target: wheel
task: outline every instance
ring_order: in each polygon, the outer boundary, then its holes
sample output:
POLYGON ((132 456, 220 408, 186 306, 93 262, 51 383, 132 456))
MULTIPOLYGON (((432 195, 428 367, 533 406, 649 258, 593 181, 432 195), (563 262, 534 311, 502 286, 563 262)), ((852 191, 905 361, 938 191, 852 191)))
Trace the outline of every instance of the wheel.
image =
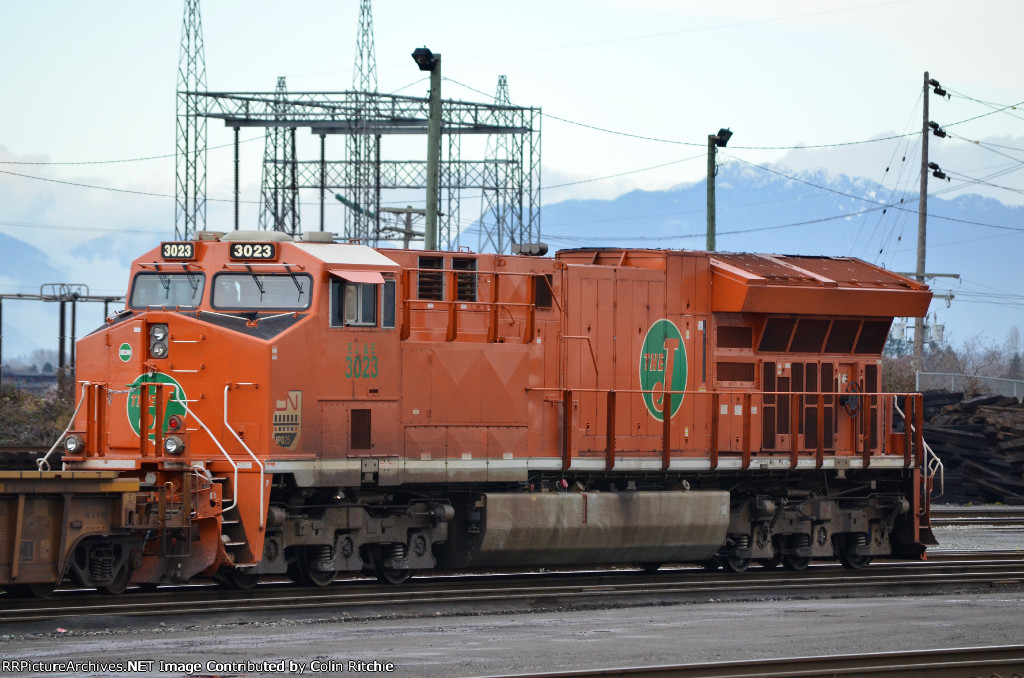
POLYGON ((308 585, 323 587, 329 586, 335 580, 337 573, 334 571, 326 571, 307 569, 306 572, 306 580, 308 585))
POLYGON ((781 556, 781 561, 785 569, 792 571, 802 571, 807 569, 811 561, 810 557, 785 554, 781 556))
POLYGON ((125 592, 130 582, 131 576, 131 569, 125 564, 119 571, 117 575, 111 583, 97 587, 98 591, 110 595, 119 595, 125 592))
POLYGON ((218 572, 215 578, 221 583, 228 587, 244 591, 250 591, 257 585, 261 577, 259 573, 246 572, 230 568, 224 568, 218 572))
POLYGON ((744 558, 729 556, 725 556, 724 561, 725 569, 735 573, 740 573, 747 570, 751 562, 751 558, 744 558))
POLYGON ((857 570, 862 569, 870 563, 871 555, 855 554, 851 553, 848 541, 853 536, 849 536, 845 539, 837 539, 835 543, 835 550, 837 557, 844 568, 851 570, 857 570))
POLYGON ((307 547, 299 550, 297 558, 289 563, 287 573, 290 578, 297 583, 304 586, 326 587, 332 583, 338 574, 332 570, 327 571, 311 569, 310 551, 307 547))
POLYGON ((375 575, 380 582, 392 585, 399 585, 405 582, 414 574, 414 570, 408 569, 396 569, 387 567, 383 565, 383 556, 379 545, 370 549, 375 575))
POLYGON ((656 562, 650 563, 639 563, 638 566, 643 572, 648 574, 652 573, 657 572, 662 565, 662 563, 656 562))
POLYGON ((376 576, 380 582, 395 585, 400 585, 409 579, 413 575, 414 571, 409 569, 401 570, 386 567, 379 564, 375 568, 376 576))

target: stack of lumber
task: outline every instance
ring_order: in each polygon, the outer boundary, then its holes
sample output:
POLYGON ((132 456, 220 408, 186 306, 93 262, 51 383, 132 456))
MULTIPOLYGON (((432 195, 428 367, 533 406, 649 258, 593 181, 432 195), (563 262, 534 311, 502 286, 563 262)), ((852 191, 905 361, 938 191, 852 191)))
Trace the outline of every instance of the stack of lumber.
POLYGON ((979 501, 1024 504, 1024 406, 1014 398, 995 395, 980 396, 964 399, 961 393, 925 392, 925 439, 945 465, 945 501, 979 501))

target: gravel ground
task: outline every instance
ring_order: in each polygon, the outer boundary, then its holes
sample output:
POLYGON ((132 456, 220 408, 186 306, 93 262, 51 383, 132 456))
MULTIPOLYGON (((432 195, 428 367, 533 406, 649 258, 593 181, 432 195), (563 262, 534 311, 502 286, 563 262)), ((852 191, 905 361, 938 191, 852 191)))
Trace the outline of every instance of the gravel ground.
MULTIPOLYGON (((40 622, 0 633, 0 675, 64 675, 115 676, 132 667, 145 676, 294 674, 361 675, 450 678, 593 668, 982 645, 1015 644, 1024 640, 1024 588, 1010 586, 989 591, 925 596, 891 596, 798 600, 721 601, 625 608, 508 614, 450 615, 440 612, 428 617, 351 619, 341 610, 312 620, 301 612, 287 615, 234 616, 160 619, 95 618, 40 622), (95 665, 48 672, 45 667, 4 666, 4 660, 47 662, 91 662, 95 665), (103 667, 100 662, 153 662, 135 666, 103 667), (244 662, 270 662, 265 671, 244 662)), ((1024 549, 1024 527, 945 527, 934 530, 943 549, 1024 549)))
MULTIPOLYGON (((116 620, 89 622, 93 629, 0 638, 0 656, 7 659, 51 662, 153 660, 154 666, 139 675, 257 675, 249 666, 224 668, 224 662, 285 662, 284 669, 302 667, 307 674, 316 671, 318 661, 334 675, 380 673, 394 676, 449 678, 540 671, 781 657, 1019 643, 1024 635, 1024 593, 1020 589, 979 594, 861 598, 837 600, 772 600, 752 602, 714 602, 621 609, 407 619, 250 621, 221 625, 196 625, 173 620, 165 626, 132 626, 116 620), (161 666, 160 662, 199 662, 191 671, 161 666)), ((92 670, 81 675, 117 675, 113 671, 92 670)), ((54 675, 32 670, 13 672, 17 675, 54 675)))

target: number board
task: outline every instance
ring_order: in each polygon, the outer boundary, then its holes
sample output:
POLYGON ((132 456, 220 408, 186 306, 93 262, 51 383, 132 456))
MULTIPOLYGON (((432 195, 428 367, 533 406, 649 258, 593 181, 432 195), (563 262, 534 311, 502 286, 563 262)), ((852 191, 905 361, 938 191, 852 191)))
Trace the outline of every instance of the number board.
POLYGON ((250 259, 271 260, 277 258, 277 243, 241 242, 231 243, 230 250, 230 259, 250 259))
POLYGON ((161 258, 169 260, 194 260, 196 256, 195 242, 182 242, 167 242, 161 243, 161 258))

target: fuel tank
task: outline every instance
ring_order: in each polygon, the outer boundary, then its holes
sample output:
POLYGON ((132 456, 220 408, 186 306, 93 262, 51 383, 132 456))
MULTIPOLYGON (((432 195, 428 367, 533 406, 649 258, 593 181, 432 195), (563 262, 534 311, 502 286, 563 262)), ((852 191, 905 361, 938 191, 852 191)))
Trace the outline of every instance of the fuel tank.
POLYGON ((724 542, 729 521, 729 493, 724 491, 658 492, 631 492, 505 493, 484 493, 465 511, 459 511, 439 558, 441 566, 453 568, 488 566, 561 565, 666 562, 699 562, 712 557, 724 542))

